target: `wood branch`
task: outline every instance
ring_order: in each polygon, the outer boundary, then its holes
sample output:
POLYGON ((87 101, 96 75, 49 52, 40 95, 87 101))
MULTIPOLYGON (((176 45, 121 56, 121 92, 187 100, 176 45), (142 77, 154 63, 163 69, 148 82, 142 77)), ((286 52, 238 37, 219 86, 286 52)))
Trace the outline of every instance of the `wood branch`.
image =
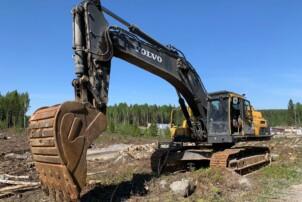
POLYGON ((14 194, 12 192, 8 192, 6 193, 0 193, 0 199, 4 198, 9 197, 14 194))
POLYGON ((20 185, 35 186, 40 185, 40 182, 30 182, 22 181, 8 180, 0 179, 0 183, 9 184, 16 185, 20 185))
POLYGON ((0 191, 0 198, 8 197, 16 192, 32 190, 36 189, 40 187, 40 185, 33 185, 35 186, 29 185, 12 185, 14 186, 9 186, 1 188, 0 191))
POLYGON ((0 179, 7 179, 5 180, 12 179, 16 179, 29 180, 30 178, 30 176, 22 175, 24 176, 20 176, 5 174, 1 175, 0 174, 0 179))
POLYGON ((0 189, 0 193, 10 192, 13 191, 23 188, 28 187, 28 185, 15 185, 11 186, 7 186, 3 188, 0 189))
POLYGON ((93 172, 87 173, 87 176, 90 176, 99 174, 107 172, 106 170, 101 170, 103 171, 93 172))

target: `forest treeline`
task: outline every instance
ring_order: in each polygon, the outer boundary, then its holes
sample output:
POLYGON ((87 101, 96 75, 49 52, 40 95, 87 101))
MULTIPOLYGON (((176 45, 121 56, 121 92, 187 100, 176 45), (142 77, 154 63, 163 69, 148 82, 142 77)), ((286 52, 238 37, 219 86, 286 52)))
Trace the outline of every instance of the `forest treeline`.
POLYGON ((263 116, 268 122, 270 126, 287 126, 288 120, 287 121, 288 113, 286 109, 275 109, 273 110, 259 110, 262 112, 263 116))
POLYGON ((296 103, 295 104, 291 98, 288 103, 288 105, 287 109, 264 110, 261 110, 261 113, 262 111, 264 117, 268 120, 270 126, 294 126, 301 127, 302 125, 302 104, 298 102, 296 103))
POLYGON ((172 110, 176 110, 175 114, 175 118, 178 122, 182 118, 182 114, 177 112, 180 110, 176 107, 172 105, 150 105, 146 104, 140 105, 136 104, 132 105, 128 105, 127 103, 119 103, 121 104, 117 104, 108 107, 107 116, 110 122, 112 122, 118 124, 128 124, 140 126, 147 126, 149 122, 150 123, 169 123, 170 121, 171 114, 172 110))
MULTIPOLYGON (((171 112, 174 111, 173 122, 180 125, 184 118, 178 106, 170 105, 160 105, 136 104, 130 105, 126 103, 120 103, 108 107, 107 113, 108 123, 108 131, 125 134, 144 135, 155 135, 159 132, 155 124, 160 123, 166 124, 170 123, 171 116, 171 112)), ((5 95, 0 94, 0 129, 7 128, 21 128, 26 127, 28 119, 25 115, 29 108, 30 99, 28 93, 21 93, 17 91, 7 92, 5 95)), ((293 100, 289 100, 287 109, 260 110, 268 121, 270 126, 302 126, 302 104, 298 102, 294 104, 293 100)))
POLYGON ((7 128, 22 128, 26 127, 27 123, 27 119, 26 114, 29 108, 29 103, 30 101, 28 93, 21 93, 17 91, 11 91, 13 92, 8 92, 4 95, 0 95, 0 129, 7 128))
MULTIPOLYGON (((107 113, 108 123, 108 130, 111 132, 115 132, 125 134, 130 134, 138 136, 154 136, 158 135, 158 130, 156 124, 159 123, 166 124, 170 123, 172 109, 174 111, 173 120, 175 123, 180 124, 183 119, 183 116, 179 108, 172 105, 152 105, 144 104, 140 105, 136 104, 132 105, 128 105, 127 103, 120 103, 108 107, 107 113)), ((167 130, 164 135, 168 135, 169 131, 167 130)))
MULTIPOLYGON (((166 124, 170 123, 170 119, 172 110, 175 110, 173 121, 177 124, 181 124, 181 123, 184 118, 179 108, 175 106, 169 105, 164 105, 160 106, 156 105, 150 105, 146 104, 142 105, 134 104, 136 105, 129 105, 125 103, 122 103, 111 106, 109 105, 107 115, 109 123, 108 127, 109 131, 114 132, 118 132, 127 134, 146 135, 141 133, 146 133, 149 135, 148 131, 140 130, 141 127, 146 127, 148 123, 152 123, 152 127, 156 123, 162 123, 166 124)), ((299 102, 295 103, 291 100, 289 100, 288 109, 280 109, 260 110, 263 114, 264 118, 268 120, 269 125, 273 127, 276 126, 302 126, 302 106, 299 102)), ((155 135, 151 131, 151 135, 155 135)))

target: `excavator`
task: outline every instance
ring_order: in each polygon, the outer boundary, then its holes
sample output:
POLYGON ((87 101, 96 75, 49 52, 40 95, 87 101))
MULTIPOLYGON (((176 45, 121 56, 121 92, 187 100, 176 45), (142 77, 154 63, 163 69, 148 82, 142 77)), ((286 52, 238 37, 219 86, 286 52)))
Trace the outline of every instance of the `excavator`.
MULTIPOLYGON (((176 122, 178 121, 174 117, 177 112, 176 110, 171 111, 170 126, 170 131, 172 142, 166 143, 162 141, 159 145, 159 149, 155 151, 151 157, 151 167, 154 172, 159 174, 165 170, 194 169, 203 165, 209 165, 212 167, 219 167, 226 168, 241 174, 245 174, 258 167, 270 163, 270 155, 268 147, 234 147, 236 142, 255 141, 262 141, 269 140, 271 137, 267 121, 264 119, 261 112, 255 110, 248 100, 242 95, 228 91, 219 91, 217 92, 209 93, 207 119, 208 138, 206 142, 197 142, 190 139, 192 132, 186 119, 182 121, 181 127, 176 122)), ((192 117, 192 110, 188 108, 189 116, 192 117)))
MULTIPOLYGON (((73 47, 76 78, 72 82, 76 100, 49 107, 40 108, 34 112, 29 121, 28 136, 35 167, 38 173, 42 188, 47 194, 51 194, 58 201, 79 201, 80 193, 86 183, 87 167, 86 156, 87 150, 93 142, 107 127, 106 110, 107 109, 111 62, 114 57, 124 60, 165 80, 175 88, 178 98, 180 107, 185 118, 185 123, 182 127, 175 126, 172 141, 158 144, 158 148, 151 157, 151 166, 153 171, 160 173, 164 168, 180 162, 195 164, 204 160, 210 162, 210 167, 223 167, 234 170, 239 171, 270 162, 270 153, 268 147, 235 147, 236 142, 256 139, 263 140, 271 137, 265 124, 253 124, 255 112, 249 102, 244 96, 227 91, 212 93, 207 92, 198 74, 182 52, 171 45, 165 46, 141 30, 104 7, 99 0, 84 0, 72 9, 73 21, 73 47), (105 14, 120 22, 126 29, 116 26, 110 26, 105 18, 105 14)), ((258 112, 258 122, 261 118, 258 112)))

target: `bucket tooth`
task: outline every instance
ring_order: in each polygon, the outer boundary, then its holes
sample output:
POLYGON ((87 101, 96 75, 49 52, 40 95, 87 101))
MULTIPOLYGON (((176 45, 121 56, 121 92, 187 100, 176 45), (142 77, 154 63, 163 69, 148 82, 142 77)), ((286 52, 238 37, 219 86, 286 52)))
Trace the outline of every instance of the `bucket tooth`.
POLYGON ((35 166, 39 176, 43 189, 47 193, 51 194, 56 201, 78 201, 80 196, 81 189, 85 186, 86 182, 87 168, 86 156, 87 150, 93 141, 106 129, 107 123, 106 116, 94 108, 87 104, 82 104, 78 102, 66 102, 62 104, 38 109, 31 117, 28 130, 28 135, 35 166))

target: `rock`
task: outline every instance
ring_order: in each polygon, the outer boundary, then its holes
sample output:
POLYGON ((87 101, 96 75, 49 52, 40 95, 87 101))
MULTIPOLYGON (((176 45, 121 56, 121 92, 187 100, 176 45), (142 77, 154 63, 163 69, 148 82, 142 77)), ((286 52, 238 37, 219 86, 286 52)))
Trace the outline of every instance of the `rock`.
POLYGON ((0 139, 7 140, 8 138, 4 133, 0 133, 0 139))
POLYGON ((164 189, 166 188, 167 182, 166 180, 161 180, 159 183, 161 188, 164 189))
POLYGON ((240 180, 239 178, 238 183, 242 186, 247 188, 251 187, 251 184, 249 180, 245 177, 240 177, 240 180))
POLYGON ((26 152, 23 154, 9 153, 4 156, 5 158, 12 159, 16 159, 23 160, 28 159, 30 155, 29 152, 26 152))
POLYGON ((279 155, 277 154, 271 154, 271 160, 273 161, 277 161, 279 159, 279 155))
POLYGON ((176 181, 171 184, 170 185, 170 189, 176 194, 180 195, 184 197, 190 196, 194 191, 195 190, 195 186, 193 184, 190 180, 183 179, 180 181, 176 181))

